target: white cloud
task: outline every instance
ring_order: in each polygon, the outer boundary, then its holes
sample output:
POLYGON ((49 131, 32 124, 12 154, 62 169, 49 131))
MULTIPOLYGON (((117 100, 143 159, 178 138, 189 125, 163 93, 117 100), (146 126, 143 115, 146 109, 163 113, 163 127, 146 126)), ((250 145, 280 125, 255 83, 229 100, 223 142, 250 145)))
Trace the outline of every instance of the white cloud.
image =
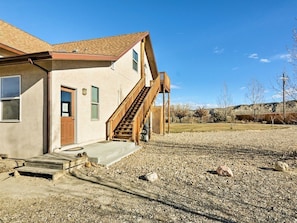
POLYGON ((276 55, 275 55, 270 59, 275 60, 284 60, 288 62, 292 62, 292 55, 290 54, 278 54, 276 55))
POLYGON ((224 48, 215 47, 213 51, 215 54, 222 54, 224 52, 224 48))
MULTIPOLYGON (((291 97, 291 100, 293 95, 294 99, 296 94, 297 94, 297 90, 293 88, 289 88, 285 90, 285 95, 286 99, 290 99, 291 97)), ((283 97, 283 92, 281 91, 277 92, 276 94, 272 95, 272 98, 275 99, 282 99, 283 97)))
POLYGON ((264 58, 259 59, 259 55, 257 53, 253 53, 249 55, 248 58, 253 59, 254 59, 258 60, 258 58, 260 62, 263 63, 269 63, 272 61, 268 60, 270 59, 264 58))
POLYGON ((232 70, 234 71, 239 69, 239 67, 233 67, 232 70))
POLYGON ((276 94, 271 96, 273 97, 271 98, 276 99, 281 99, 282 98, 282 94, 280 93, 276 94))
POLYGON ((288 62, 292 62, 292 55, 288 53, 281 54, 277 54, 268 58, 260 58, 258 54, 257 53, 253 53, 249 55, 248 58, 253 59, 259 60, 259 62, 264 63, 269 63, 276 60, 283 60, 288 62))
POLYGON ((251 54, 247 57, 253 59, 258 59, 259 58, 257 53, 252 53, 254 54, 251 54))
POLYGON ((244 86, 239 89, 241 90, 245 90, 247 88, 244 86))
POLYGON ((259 62, 264 63, 270 63, 271 61, 269 59, 263 58, 259 60, 261 61, 259 62))
POLYGON ((192 106, 192 108, 196 108, 195 109, 199 107, 202 108, 209 108, 207 109, 212 108, 216 108, 219 106, 216 104, 209 104, 211 103, 201 104, 193 103, 192 106))
POLYGON ((171 89, 180 89, 181 87, 177 85, 171 84, 171 89))

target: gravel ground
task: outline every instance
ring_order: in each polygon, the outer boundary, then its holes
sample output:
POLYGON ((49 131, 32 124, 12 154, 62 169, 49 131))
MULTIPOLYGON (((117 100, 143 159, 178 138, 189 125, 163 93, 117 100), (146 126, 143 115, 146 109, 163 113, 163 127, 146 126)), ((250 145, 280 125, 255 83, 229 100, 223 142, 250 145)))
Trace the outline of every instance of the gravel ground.
POLYGON ((8 172, 0 173, 0 223, 5 222, 291 222, 297 222, 297 147, 296 126, 287 129, 256 131, 242 131, 169 134, 165 136, 156 136, 148 143, 144 144, 142 149, 108 168, 96 166, 82 168, 54 182, 44 179, 23 176, 15 177, 8 176, 8 172), (224 177, 217 175, 215 171, 218 166, 223 164, 229 166, 234 173, 234 177, 224 177), (290 165, 290 171, 286 172, 274 171, 274 163, 279 159, 290 165), (144 181, 141 176, 150 172, 156 172, 159 178, 153 182, 144 181))

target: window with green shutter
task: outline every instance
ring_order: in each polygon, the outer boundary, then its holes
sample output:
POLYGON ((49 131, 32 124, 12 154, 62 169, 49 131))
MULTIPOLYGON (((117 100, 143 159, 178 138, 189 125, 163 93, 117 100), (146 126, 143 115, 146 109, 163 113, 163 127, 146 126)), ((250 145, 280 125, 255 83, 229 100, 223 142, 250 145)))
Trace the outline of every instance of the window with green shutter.
POLYGON ((136 71, 138 71, 138 54, 134 49, 133 51, 133 69, 136 71))
POLYGON ((91 95, 91 119, 94 120, 99 120, 99 88, 97 87, 92 86, 91 95))

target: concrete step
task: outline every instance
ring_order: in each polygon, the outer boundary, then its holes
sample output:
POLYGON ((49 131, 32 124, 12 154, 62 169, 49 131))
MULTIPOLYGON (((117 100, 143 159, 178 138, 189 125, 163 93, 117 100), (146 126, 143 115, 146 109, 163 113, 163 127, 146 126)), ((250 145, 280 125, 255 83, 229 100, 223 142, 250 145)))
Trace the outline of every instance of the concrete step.
POLYGON ((123 158, 128 156, 138 150, 138 147, 136 146, 132 146, 134 147, 127 148, 123 148, 116 153, 112 153, 108 155, 100 157, 101 158, 101 162, 100 163, 105 166, 109 166, 117 162, 123 158))
POLYGON ((25 166, 15 169, 21 174, 19 175, 27 176, 31 176, 47 178, 47 179, 56 180, 65 174, 65 172, 64 170, 50 169, 45 168, 41 168, 25 166))
POLYGON ((82 165, 86 162, 88 158, 83 156, 84 157, 79 157, 63 155, 55 153, 49 153, 51 154, 46 154, 42 156, 35 157, 25 160, 25 166, 30 167, 43 168, 61 170, 67 170, 67 169, 76 167, 80 165, 82 165))
POLYGON ((83 165, 88 161, 88 156, 83 156, 77 157, 77 153, 71 154, 72 155, 57 153, 44 154, 44 155, 31 158, 25 160, 24 166, 16 169, 20 174, 20 175, 42 177, 50 179, 55 180, 64 175, 67 171, 70 172, 74 168, 78 168, 83 165))

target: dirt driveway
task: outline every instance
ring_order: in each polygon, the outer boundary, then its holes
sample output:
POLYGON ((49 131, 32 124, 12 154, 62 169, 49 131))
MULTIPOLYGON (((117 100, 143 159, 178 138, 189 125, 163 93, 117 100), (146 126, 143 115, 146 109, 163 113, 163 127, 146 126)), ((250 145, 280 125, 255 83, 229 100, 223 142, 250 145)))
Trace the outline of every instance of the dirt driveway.
POLYGON ((129 222, 297 222, 297 128, 293 126, 287 129, 258 131, 189 133, 171 134, 164 136, 156 136, 139 151, 108 168, 96 167, 83 168, 54 182, 46 179, 20 176, 16 177, 9 176, 7 172, 0 174, 0 222, 129 222), (223 164, 229 166, 234 173, 234 177, 222 177, 215 174, 216 167, 223 164), (274 171, 274 162, 280 159, 290 165, 290 171, 286 172, 274 171), (144 181, 139 177, 150 172, 157 172, 159 179, 153 182, 144 181))

